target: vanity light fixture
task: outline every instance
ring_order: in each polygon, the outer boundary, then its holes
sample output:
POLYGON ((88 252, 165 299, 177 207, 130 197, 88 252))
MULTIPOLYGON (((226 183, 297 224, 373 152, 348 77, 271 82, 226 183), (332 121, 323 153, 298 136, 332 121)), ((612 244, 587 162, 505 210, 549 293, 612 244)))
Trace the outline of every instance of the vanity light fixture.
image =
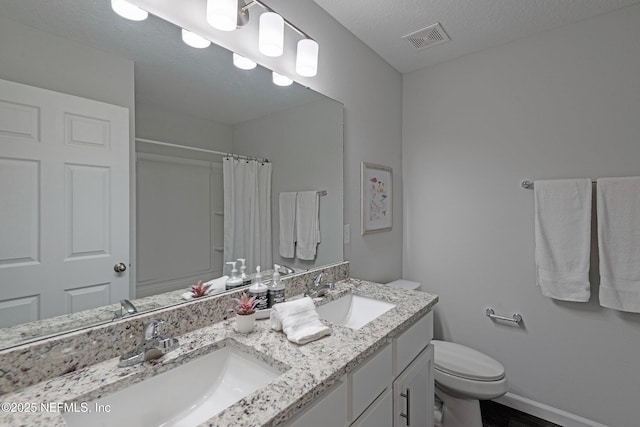
POLYGON ((289 78, 274 71, 272 73, 272 80, 275 85, 282 86, 288 86, 292 84, 293 80, 289 78))
POLYGON ((256 68, 257 64, 253 61, 247 58, 236 53, 233 53, 233 64, 238 68, 245 70, 250 70, 256 68))
MULTIPOLYGON (((286 25, 303 38, 297 44, 296 65, 296 73, 304 77, 312 77, 317 75, 319 46, 318 43, 301 30, 260 0, 234 0, 236 9, 236 15, 235 20, 237 28, 241 28, 247 24, 249 20, 249 10, 252 6, 257 5, 261 7, 265 12, 260 15, 258 33, 258 47, 260 52, 266 56, 273 57, 278 57, 282 55, 284 50, 284 30, 286 25)), ((208 0, 209 4, 223 0, 208 0)), ((230 4, 229 10, 233 9, 230 4)))
POLYGON ((317 74, 318 60, 318 55, 319 47, 317 42, 311 39, 306 38, 299 41, 297 45, 296 68, 296 72, 300 75, 306 77, 312 77, 317 74))
POLYGON ((259 38, 258 43, 259 51, 263 54, 270 57, 278 57, 283 54, 284 40, 284 19, 275 12, 269 11, 264 13, 260 16, 259 27, 259 38))
POLYGON ((200 49, 209 47, 211 43, 210 41, 188 30, 182 29, 182 39, 184 43, 192 47, 200 49))
MULTIPOLYGON (((249 10, 252 6, 259 5, 265 11, 260 15, 258 33, 258 47, 260 52, 266 56, 273 57, 280 57, 284 51, 284 35, 285 25, 296 32, 302 39, 298 41, 295 66, 296 74, 305 77, 313 77, 317 75, 319 46, 317 42, 265 4, 260 0, 207 0, 206 7, 206 20, 213 27, 223 31, 230 31, 246 26, 249 21, 249 10)), ((112 9, 119 15, 127 19, 138 21, 148 18, 148 12, 142 9, 126 0, 111 0, 112 9)), ((182 39, 187 45, 200 49, 208 47, 212 42, 197 34, 182 28, 182 39)), ((245 70, 249 70, 255 68, 257 64, 252 60, 234 53, 233 62, 236 67, 245 70)), ((272 76, 274 84, 281 86, 289 86, 293 80, 274 71, 272 76)))
POLYGON ((237 28, 238 18, 238 0, 207 0, 206 17, 209 24, 213 27, 222 31, 232 31, 237 28))
POLYGON ((125 0, 111 0, 111 6, 114 12, 126 19, 136 21, 140 21, 145 20, 148 16, 148 12, 129 2, 125 0))

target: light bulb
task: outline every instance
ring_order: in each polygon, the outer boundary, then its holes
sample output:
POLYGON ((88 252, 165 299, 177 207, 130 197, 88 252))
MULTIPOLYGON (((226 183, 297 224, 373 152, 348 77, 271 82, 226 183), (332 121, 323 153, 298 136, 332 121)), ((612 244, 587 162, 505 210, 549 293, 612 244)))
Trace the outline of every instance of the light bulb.
POLYGON ((207 16, 207 22, 213 27, 222 31, 233 31, 237 26, 238 4, 238 0, 208 0, 206 12, 207 16))
POLYGON ((247 58, 236 53, 233 53, 233 64, 238 68, 245 70, 249 70, 254 69, 257 65, 255 62, 247 58))
POLYGON ((145 20, 148 16, 148 12, 129 2, 125 0, 111 0, 111 6, 114 12, 124 18, 135 21, 140 21, 145 20))
POLYGON ((319 47, 316 41, 309 39, 303 39, 298 42, 297 47, 296 68, 296 72, 300 75, 306 77, 312 77, 317 74, 318 60, 318 53, 319 47))
POLYGON ((289 78, 274 71, 272 73, 272 77, 273 83, 279 86, 288 86, 292 84, 293 80, 289 78))
POLYGON ((259 49, 262 54, 271 57, 277 57, 283 55, 284 33, 284 19, 276 13, 272 12, 267 12, 260 15, 259 26, 259 49))
POLYGON ((208 40, 194 33, 184 29, 182 29, 182 39, 184 43, 192 47, 201 49, 210 46, 211 42, 208 40))

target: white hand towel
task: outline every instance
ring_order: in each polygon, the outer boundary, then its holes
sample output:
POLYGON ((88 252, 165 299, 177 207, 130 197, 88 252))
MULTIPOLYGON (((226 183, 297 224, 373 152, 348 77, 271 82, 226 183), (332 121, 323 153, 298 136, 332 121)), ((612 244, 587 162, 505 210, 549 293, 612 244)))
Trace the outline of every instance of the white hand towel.
POLYGON ((279 252, 281 257, 286 258, 294 258, 295 248, 295 236, 296 202, 296 192, 282 192, 279 196, 279 252))
POLYGON ((590 265, 592 190, 591 179, 582 179, 570 180, 559 180, 535 181, 534 185, 535 201, 535 252, 537 275, 537 282, 545 296, 561 300, 579 302, 587 302, 590 296, 589 269, 590 265))
POLYGON ((296 222, 297 258, 303 260, 314 260, 316 256, 316 252, 317 246, 320 241, 319 214, 319 196, 317 191, 307 191, 303 192, 298 192, 296 202, 296 222))
POLYGON ((204 283, 204 285, 210 285, 210 286, 206 292, 207 295, 216 292, 214 291, 225 290, 226 282, 229 278, 229 276, 225 275, 224 276, 214 279, 204 283))
POLYGON ((297 300, 276 304, 272 307, 270 319, 272 329, 278 331, 283 330, 289 341, 302 345, 330 334, 331 329, 320 321, 312 299, 308 297, 297 300))
POLYGON ((599 298, 601 306, 629 312, 640 312, 640 177, 631 177, 627 178, 603 178, 597 180, 597 207, 600 283, 599 298))

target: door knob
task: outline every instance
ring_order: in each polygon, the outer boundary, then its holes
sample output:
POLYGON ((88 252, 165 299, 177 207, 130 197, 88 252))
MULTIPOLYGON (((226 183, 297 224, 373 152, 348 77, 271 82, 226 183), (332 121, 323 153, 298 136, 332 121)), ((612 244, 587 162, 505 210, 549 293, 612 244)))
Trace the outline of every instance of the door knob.
POLYGON ((114 271, 117 273, 121 273, 127 270, 127 265, 121 262, 114 265, 114 271))

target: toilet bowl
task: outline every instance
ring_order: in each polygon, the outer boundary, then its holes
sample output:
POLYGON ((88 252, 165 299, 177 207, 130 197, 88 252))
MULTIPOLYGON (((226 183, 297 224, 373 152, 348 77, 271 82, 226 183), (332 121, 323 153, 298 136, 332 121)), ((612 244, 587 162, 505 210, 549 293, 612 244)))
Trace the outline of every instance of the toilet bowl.
MULTIPOLYGON (((434 347, 434 364, 435 396, 434 420, 436 427, 482 427, 479 400, 487 400, 494 399, 503 395, 507 392, 507 383, 504 368, 501 364, 492 358, 478 351, 456 343, 436 340, 431 340, 434 347)), ((421 284, 405 280, 397 280, 387 284, 392 287, 415 290, 420 290, 421 284)))
POLYGON ((462 345, 450 342, 431 340, 434 347, 434 375, 437 405, 440 406, 441 416, 436 416, 436 426, 443 427, 482 427, 479 400, 487 400, 494 399, 503 395, 507 392, 507 382, 503 366, 498 362, 483 353, 462 345))

